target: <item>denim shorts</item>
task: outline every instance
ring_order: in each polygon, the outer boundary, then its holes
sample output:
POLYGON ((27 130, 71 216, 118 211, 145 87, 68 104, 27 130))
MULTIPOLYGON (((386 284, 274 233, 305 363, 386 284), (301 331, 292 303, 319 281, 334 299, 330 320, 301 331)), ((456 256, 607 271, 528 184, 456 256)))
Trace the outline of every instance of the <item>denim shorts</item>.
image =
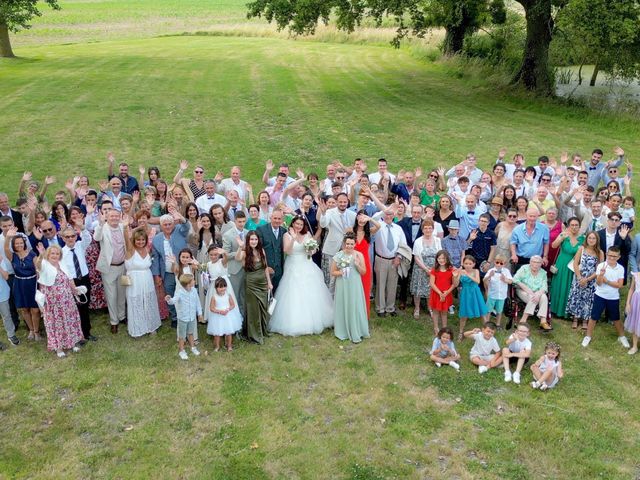
POLYGON ((185 340, 188 335, 193 335, 196 330, 196 321, 185 322, 179 320, 177 326, 177 333, 178 339, 185 340))

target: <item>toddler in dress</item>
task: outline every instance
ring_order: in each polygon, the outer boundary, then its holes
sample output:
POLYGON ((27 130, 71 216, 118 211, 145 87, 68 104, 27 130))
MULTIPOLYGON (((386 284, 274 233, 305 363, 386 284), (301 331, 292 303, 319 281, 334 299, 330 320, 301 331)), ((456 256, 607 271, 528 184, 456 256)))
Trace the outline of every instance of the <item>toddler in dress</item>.
POLYGON ((211 313, 208 317, 208 324, 207 333, 214 336, 214 351, 220 351, 221 336, 225 335, 225 344, 227 351, 232 351, 232 335, 242 328, 242 317, 237 307, 233 296, 227 292, 227 282, 223 277, 218 277, 214 282, 215 293, 211 297, 211 301, 209 307, 211 313))
POLYGON ((537 360, 531 367, 531 370, 535 379, 531 384, 532 388, 536 389, 545 390, 555 387, 564 374, 560 360, 560 345, 555 342, 548 342, 545 346, 545 350, 544 355, 537 360))

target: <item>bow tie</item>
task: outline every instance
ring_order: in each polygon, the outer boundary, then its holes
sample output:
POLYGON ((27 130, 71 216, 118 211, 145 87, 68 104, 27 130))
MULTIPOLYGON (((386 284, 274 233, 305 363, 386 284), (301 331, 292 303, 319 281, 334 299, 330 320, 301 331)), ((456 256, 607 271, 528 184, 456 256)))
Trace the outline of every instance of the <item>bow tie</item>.
POLYGON ((213 196, 208 196, 207 199, 211 200, 215 200, 215 197, 213 196))
POLYGON ((589 167, 589 170, 595 170, 598 168, 596 167, 589 167))
POLYGON ((475 213, 475 211, 468 211, 467 214, 472 215, 476 214, 475 213))
POLYGON ((412 222, 412 225, 418 225, 419 226, 421 222, 412 222))

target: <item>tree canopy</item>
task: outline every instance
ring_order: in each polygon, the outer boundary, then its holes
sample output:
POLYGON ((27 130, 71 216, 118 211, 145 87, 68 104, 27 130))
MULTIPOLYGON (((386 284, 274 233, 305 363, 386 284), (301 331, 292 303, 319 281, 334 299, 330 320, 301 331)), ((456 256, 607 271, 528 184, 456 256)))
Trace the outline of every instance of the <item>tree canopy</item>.
MULTIPOLYGON (((22 29, 30 28, 30 23, 33 18, 42 14, 38 7, 38 0, 2 0, 0 3, 0 56, 5 57, 14 57, 9 36, 9 32, 16 32, 22 29)), ((58 0, 42 0, 53 9, 59 9, 58 0)))

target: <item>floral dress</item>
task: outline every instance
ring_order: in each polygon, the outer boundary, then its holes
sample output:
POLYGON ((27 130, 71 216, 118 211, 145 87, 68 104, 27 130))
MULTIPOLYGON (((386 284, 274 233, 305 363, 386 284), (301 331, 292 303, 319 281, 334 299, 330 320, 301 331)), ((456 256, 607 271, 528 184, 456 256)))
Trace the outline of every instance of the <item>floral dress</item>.
POLYGON ((100 247, 99 243, 92 239, 91 243, 86 251, 86 261, 89 272, 90 284, 91 284, 89 304, 89 309, 94 310, 105 309, 107 306, 103 283, 101 274, 96 270, 96 265, 100 252, 100 247))
MULTIPOLYGON (((570 289, 566 311, 566 313, 580 319, 589 319, 593 302, 595 290, 595 279, 589 281, 585 287, 580 287, 577 278, 574 276, 570 289)), ((579 268, 582 276, 587 277, 593 275, 599 262, 599 258, 589 254, 583 250, 582 256, 580 262, 579 268)))
MULTIPOLYGON (((430 280, 430 275, 427 273, 416 264, 413 268, 410 286, 410 291, 412 295, 429 299, 431 291, 430 280)), ((429 273, 431 271, 435 264, 435 256, 441 247, 434 237, 432 245, 424 245, 420 255, 421 259, 429 273)))
POLYGON ((46 300, 43 316, 47 335, 47 344, 48 350, 53 351, 73 348, 83 337, 78 309, 73 294, 75 287, 73 283, 62 271, 58 271, 53 285, 40 287, 45 296, 46 300))

